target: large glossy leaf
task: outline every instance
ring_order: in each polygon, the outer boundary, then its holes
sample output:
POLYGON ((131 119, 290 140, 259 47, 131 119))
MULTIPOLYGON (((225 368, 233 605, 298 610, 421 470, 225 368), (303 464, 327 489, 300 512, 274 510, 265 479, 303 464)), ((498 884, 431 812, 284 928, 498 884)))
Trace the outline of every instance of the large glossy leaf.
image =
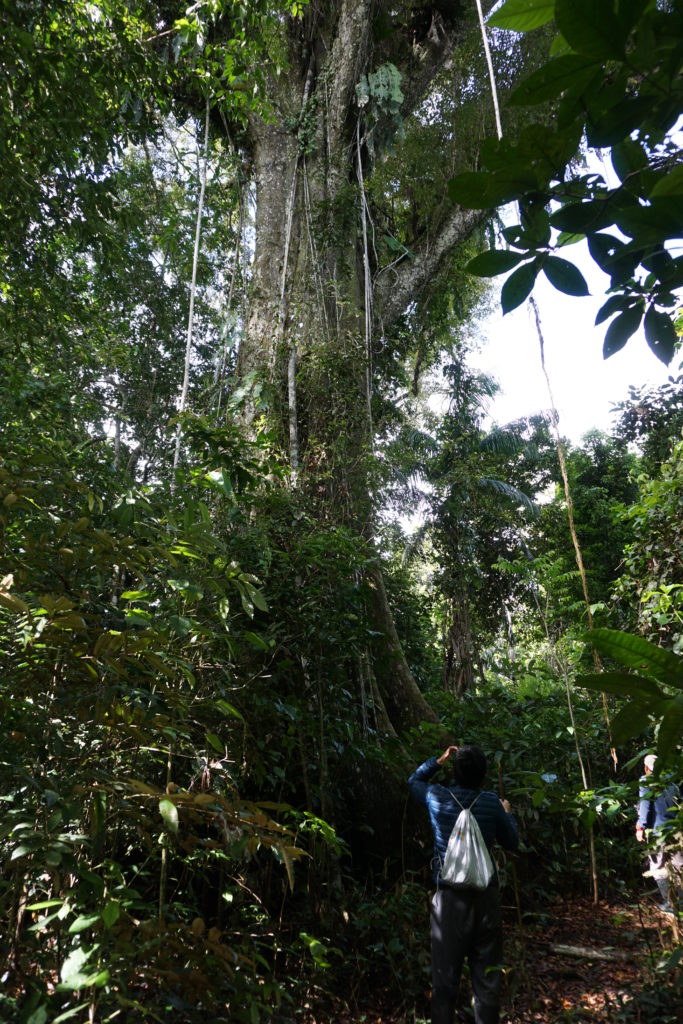
POLYGON ((651 107, 651 100, 645 96, 632 97, 615 104, 605 103, 601 109, 594 108, 590 111, 586 124, 586 138, 590 146, 594 148, 613 146, 628 138, 633 131, 637 130, 651 107))
POLYGON ((491 277, 508 271, 518 265, 521 260, 525 258, 525 253, 517 253, 507 250, 491 249, 476 256, 468 263, 466 268, 469 273, 483 277, 491 277))
POLYGON ((511 105, 534 105, 554 99, 570 88, 579 88, 588 83, 600 65, 591 58, 575 54, 565 54, 538 69, 517 87, 512 94, 509 101, 511 105))
POLYGON ((606 333, 603 345, 603 352, 604 358, 608 358, 612 355, 621 350, 640 325, 642 317, 642 311, 639 306, 633 306, 618 315, 610 324, 606 333))
POLYGON ((537 186, 536 178, 530 170, 521 170, 513 169, 509 171, 499 171, 495 173, 473 172, 465 172, 451 179, 448 184, 448 193, 452 201, 463 207, 473 209, 482 209, 498 206, 515 198, 529 189, 537 186))
POLYGON ((507 0, 488 20, 488 24, 493 27, 521 32, 529 31, 542 26, 551 20, 554 16, 555 0, 507 0))
POLYGON ((673 195, 653 198, 648 206, 634 205, 619 210, 615 217, 616 224, 624 234, 637 240, 641 246, 665 241, 675 236, 676 226, 683 224, 683 196, 673 195))
POLYGON ((618 59, 624 55, 625 32, 616 15, 614 3, 610 0, 555 0, 555 21, 560 32, 576 52, 599 60, 618 59))
POLYGON ((611 720, 611 733, 614 744, 621 744, 630 738, 639 734, 649 723, 648 716, 641 702, 628 701, 611 720))
POLYGON ((622 672, 603 672, 582 675, 577 678, 576 684, 587 689, 614 694, 618 696, 631 697, 648 705, 663 698, 664 694, 653 680, 633 674, 622 672))
POLYGON ((562 207, 551 215, 551 222, 553 226, 563 231, 583 233, 600 231, 614 222, 613 210, 608 201, 603 199, 594 199, 586 202, 569 203, 562 207))
POLYGON ((678 337, 672 320, 666 313, 658 311, 651 305, 644 317, 644 329, 647 342, 650 348, 661 361, 668 365, 673 357, 678 341, 678 337))
POLYGON ((620 295, 611 295, 596 314, 595 323, 596 326, 608 319, 618 310, 622 310, 628 306, 629 300, 627 297, 620 295))
POLYGON ((656 185, 652 189, 650 193, 651 198, 671 196, 683 196, 683 164, 679 164, 667 172, 665 176, 658 180, 656 185))
POLYGON ((663 715, 659 730, 657 744, 657 753, 664 760, 680 741, 683 730, 683 693, 676 695, 663 715))
POLYGON ((518 307, 529 295, 533 288, 539 267, 538 262, 535 260, 520 267, 509 276, 503 286, 501 293, 501 301, 504 314, 518 307))
POLYGON ((619 0, 617 13, 620 22, 625 32, 633 28, 648 6, 654 6, 651 0, 619 0))
POLYGON ((574 296, 585 296, 589 294, 588 286, 581 272, 570 262, 561 258, 553 256, 547 256, 543 264, 543 270, 550 283, 557 289, 566 294, 574 296))
POLYGON ((622 183, 626 182, 630 176, 647 167, 648 163, 647 157, 640 143, 634 139, 626 138, 611 148, 611 161, 615 171, 622 183))
POLYGON ((683 658, 652 643, 639 636, 621 631, 602 628, 598 628, 586 635, 585 640, 593 644, 600 653, 630 668, 636 668, 678 688, 683 689, 683 658))
MULTIPOLYGON (((624 243, 621 240, 610 234, 605 232, 598 232, 587 236, 587 244, 592 258, 600 267, 605 273, 612 274, 612 263, 618 258, 619 250, 623 248, 624 243)), ((601 322, 596 319, 596 323, 601 322)))

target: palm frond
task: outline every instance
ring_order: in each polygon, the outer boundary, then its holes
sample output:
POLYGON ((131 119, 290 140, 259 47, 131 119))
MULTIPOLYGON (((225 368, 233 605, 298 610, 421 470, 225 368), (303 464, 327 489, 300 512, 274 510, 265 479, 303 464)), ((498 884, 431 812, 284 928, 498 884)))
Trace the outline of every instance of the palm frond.
POLYGON ((401 562, 402 567, 407 566, 412 560, 417 555, 421 552, 423 546, 430 528, 429 524, 425 523, 416 529, 409 539, 402 553, 401 562))
POLYGON ((490 431, 479 438, 478 445, 481 451, 493 454, 511 455, 521 450, 524 446, 525 442, 520 432, 503 427, 495 427, 490 431))
POLYGON ((481 489, 490 490, 524 507, 533 516, 537 515, 538 511, 538 507, 530 497, 524 492, 510 484, 498 479, 487 477, 480 477, 477 482, 477 486, 481 489))

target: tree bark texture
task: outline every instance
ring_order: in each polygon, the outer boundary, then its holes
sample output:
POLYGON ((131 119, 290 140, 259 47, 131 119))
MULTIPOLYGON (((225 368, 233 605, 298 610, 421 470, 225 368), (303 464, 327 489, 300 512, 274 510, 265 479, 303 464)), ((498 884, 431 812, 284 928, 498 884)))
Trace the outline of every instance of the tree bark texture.
MULTIPOLYGON (((382 65, 392 64, 401 74, 404 119, 417 109, 439 70, 446 64, 462 31, 463 13, 458 3, 394 5, 382 0, 340 0, 323 4, 312 2, 300 20, 283 19, 281 31, 289 59, 286 69, 269 77, 270 120, 251 114, 244 139, 255 187, 253 264, 246 327, 238 355, 237 376, 265 375, 271 383, 283 444, 294 437, 297 450, 289 453, 301 485, 340 521, 352 525, 372 543, 371 514, 366 473, 371 445, 372 343, 417 299, 449 254, 481 220, 481 215, 445 203, 440 222, 426 229, 413 255, 382 274, 363 243, 361 204, 365 202, 363 175, 372 173, 363 110, 358 104, 356 88, 361 78, 382 65), (393 31, 377 36, 374 30, 379 18, 394 19, 402 11, 393 31)), ((417 688, 401 650, 379 571, 370 579, 375 599, 369 614, 386 638, 385 656, 376 659, 376 676, 389 720, 398 733, 435 716, 417 688)))

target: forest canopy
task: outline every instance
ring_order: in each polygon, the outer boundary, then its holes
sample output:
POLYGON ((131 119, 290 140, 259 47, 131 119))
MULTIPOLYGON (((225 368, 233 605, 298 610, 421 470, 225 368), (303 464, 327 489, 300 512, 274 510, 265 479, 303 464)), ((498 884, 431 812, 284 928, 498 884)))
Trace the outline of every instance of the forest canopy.
MULTIPOLYGON (((632 835, 642 755, 658 753, 657 786, 680 780, 683 713, 683 406, 681 398, 681 11, 677 5, 633 0, 508 0, 500 6, 414 0, 198 0, 19 0, 1 5, 0 119, 0 943, 3 959, 0 1017, 14 1024, 122 1020, 290 1022, 424 1020, 429 987, 427 823, 407 801, 406 779, 418 763, 451 743, 478 742, 490 760, 487 787, 512 800, 522 851, 498 867, 513 934, 505 955, 508 1020, 585 1020, 582 997, 552 984, 540 1010, 541 958, 530 952, 562 905, 586 920, 633 922, 634 969, 624 975, 619 1021, 677 1019, 678 925, 656 917, 632 835), (642 324, 648 348, 672 373, 660 389, 635 382, 615 411, 613 429, 568 442, 551 404, 515 422, 495 424, 488 413, 500 383, 471 367, 478 327, 500 301, 488 279, 504 273, 501 314, 530 299, 539 273, 578 302, 587 289, 571 253, 583 241, 610 283, 597 323, 607 324, 603 354, 614 358, 642 324), (590 168, 594 152, 608 152, 613 176, 590 168)), ((606 989, 591 1020, 614 1020, 606 989)))

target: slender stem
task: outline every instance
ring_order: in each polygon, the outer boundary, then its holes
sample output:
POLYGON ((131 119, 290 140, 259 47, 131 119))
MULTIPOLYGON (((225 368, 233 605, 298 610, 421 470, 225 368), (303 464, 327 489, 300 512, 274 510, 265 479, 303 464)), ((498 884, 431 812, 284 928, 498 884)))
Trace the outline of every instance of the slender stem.
MULTIPOLYGON (((203 208, 207 177, 209 146, 209 127, 210 101, 207 95, 206 106, 204 143, 204 160, 197 214, 195 235, 188 321, 182 392, 180 402, 179 413, 183 413, 186 407, 189 381, 196 285, 203 208)), ((181 426, 180 421, 177 426, 175 448, 173 464, 174 476, 179 461, 181 434, 181 426)))
MULTIPOLYGON (((572 700, 566 659, 562 659, 562 665, 563 675, 565 683, 568 708, 575 742, 575 746, 583 783, 584 793, 588 790, 589 784, 585 766, 581 753, 572 700)), ((591 823, 589 831, 589 844, 593 897, 593 902, 596 906, 599 900, 597 867, 593 824, 591 823)))
MULTIPOLYGON (((289 255, 300 155, 298 149, 295 158, 288 203, 284 253, 280 287, 276 341, 273 351, 275 357, 284 338, 285 326, 287 312, 286 289, 289 255)), ((298 483, 299 461, 297 404, 296 399, 296 386, 297 358, 296 339, 292 336, 289 348, 288 371, 289 436, 290 444, 290 466, 292 487, 296 488, 298 483)), ((302 100, 302 112, 307 104, 313 77, 313 61, 311 60, 306 78, 302 100)))
POLYGON ((364 186, 361 155, 360 124, 360 116, 357 123, 357 171, 361 197, 361 214, 363 245, 364 288, 366 368, 366 398, 369 434, 371 439, 373 432, 372 409, 372 368, 371 364, 372 346, 372 286, 369 263, 366 207, 367 203, 364 186))
MULTIPOLYGON (((567 505, 569 528, 575 552, 576 561, 581 579, 589 631, 593 630, 593 620, 586 574, 574 519, 573 504, 566 463, 564 448, 559 430, 559 419, 545 362, 545 346, 538 307, 532 295, 529 300, 535 319, 540 348, 542 370, 546 380, 553 418, 553 427, 556 438, 556 445, 567 505)), ((603 709, 613 764, 616 772, 618 761, 612 738, 610 719, 605 692, 602 696, 603 709)), ((593 646, 593 658, 596 672, 602 672, 602 664, 597 651, 593 646)))
MULTIPOLYGON (((240 262, 240 254, 244 224, 244 197, 243 190, 239 187, 239 216, 233 264, 226 307, 226 314, 229 318, 232 307, 234 288, 238 266, 240 262)), ((218 386, 216 420, 218 422, 220 415, 222 395, 222 386, 227 356, 228 344, 227 333, 224 341, 220 365, 217 369, 215 382, 218 386)))
MULTIPOLYGON (((161 866, 159 888, 158 918, 160 922, 163 920, 163 909, 166 893, 166 884, 168 864, 168 836, 164 832, 161 856, 161 866)), ((172 762, 173 750, 172 745, 169 745, 167 756, 167 770, 166 791, 168 794, 172 775, 172 762)))

